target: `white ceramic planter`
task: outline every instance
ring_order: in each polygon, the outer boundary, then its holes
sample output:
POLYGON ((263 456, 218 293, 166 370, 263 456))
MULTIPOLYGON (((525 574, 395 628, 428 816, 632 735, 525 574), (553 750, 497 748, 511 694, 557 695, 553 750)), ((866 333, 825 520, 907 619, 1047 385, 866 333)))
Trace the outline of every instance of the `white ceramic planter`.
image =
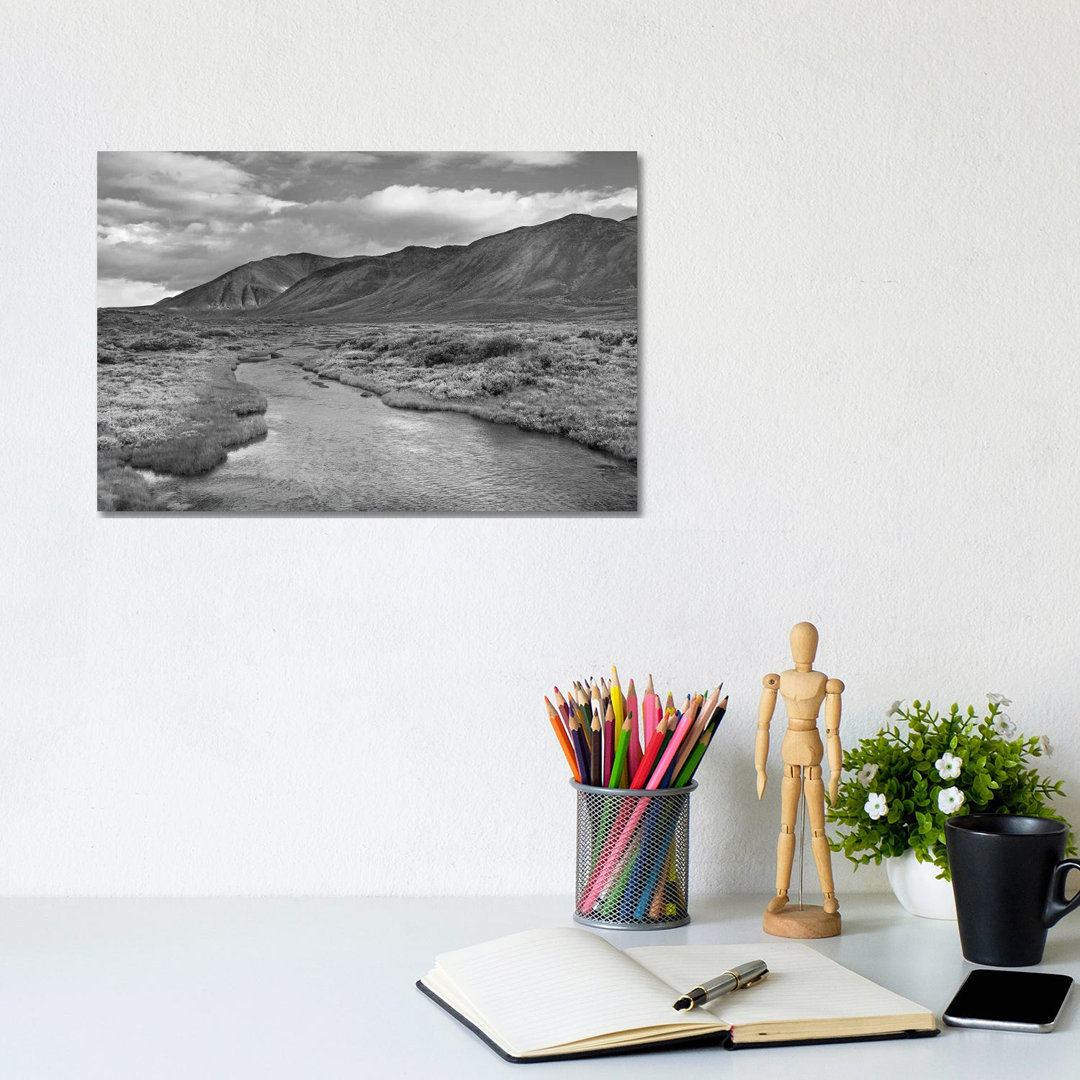
POLYGON ((890 858, 885 860, 886 869, 889 882, 895 895, 903 907, 913 914, 925 918, 945 920, 956 920, 956 911, 951 882, 936 877, 938 870, 934 864, 918 861, 913 850, 909 849, 900 858, 890 858))

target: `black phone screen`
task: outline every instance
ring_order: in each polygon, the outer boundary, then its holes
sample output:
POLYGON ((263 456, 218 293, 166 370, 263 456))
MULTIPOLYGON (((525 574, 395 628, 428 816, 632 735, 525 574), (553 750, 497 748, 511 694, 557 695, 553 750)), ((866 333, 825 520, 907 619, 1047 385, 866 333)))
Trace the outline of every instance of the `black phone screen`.
POLYGON ((1002 1027, 1033 1030, 1049 1030, 1055 1022, 1073 981, 1070 976, 1051 973, 1007 971, 992 969, 978 969, 971 972, 944 1013, 946 1023, 962 1026, 1002 1027))

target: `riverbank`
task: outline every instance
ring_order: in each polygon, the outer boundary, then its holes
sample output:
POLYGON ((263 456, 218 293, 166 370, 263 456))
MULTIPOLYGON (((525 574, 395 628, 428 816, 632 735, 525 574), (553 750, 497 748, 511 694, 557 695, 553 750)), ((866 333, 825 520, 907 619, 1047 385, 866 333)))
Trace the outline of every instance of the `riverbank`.
POLYGON ((161 507, 172 511, 284 513, 370 512, 377 513, 524 513, 633 511, 637 500, 637 468, 566 439, 441 410, 425 411, 388 409, 376 395, 309 374, 296 364, 301 348, 285 347, 279 360, 237 368, 237 377, 261 391, 270 403, 270 438, 229 453, 227 461, 208 473, 187 477, 156 477, 150 484, 161 507))
POLYGON ((225 460, 229 450, 266 436, 266 398, 234 377, 237 364, 283 356, 322 379, 333 380, 380 398, 388 407, 421 411, 456 412, 523 430, 557 435, 635 465, 637 457, 637 332, 632 321, 597 325, 520 323, 461 325, 310 326, 286 322, 246 322, 235 319, 197 320, 154 309, 112 309, 99 312, 98 363, 99 509, 146 510, 159 508, 143 471, 184 476, 208 472, 225 460))
POLYGON ((630 462, 637 460, 637 334, 633 324, 606 324, 601 327, 549 324, 508 324, 503 326, 371 327, 340 341, 327 351, 295 361, 307 371, 381 396, 387 406, 406 409, 453 411, 526 430, 556 434, 630 462))
POLYGON ((234 370, 238 363, 269 357, 265 350, 255 357, 241 352, 251 344, 229 329, 197 326, 180 317, 151 313, 108 310, 99 313, 98 360, 98 508, 102 510, 157 510, 152 488, 139 469, 182 476, 207 472, 226 459, 228 450, 266 436, 266 398, 254 388, 236 381, 234 370))

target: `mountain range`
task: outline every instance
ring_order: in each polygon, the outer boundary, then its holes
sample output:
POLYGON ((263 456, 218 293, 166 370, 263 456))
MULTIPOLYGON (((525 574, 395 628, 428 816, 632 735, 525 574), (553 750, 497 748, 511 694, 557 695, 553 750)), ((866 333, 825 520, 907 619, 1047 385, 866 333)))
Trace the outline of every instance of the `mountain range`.
POLYGON ((413 246, 382 255, 333 258, 303 253, 275 256, 247 264, 154 305, 191 314, 233 314, 261 319, 284 318, 305 321, 350 322, 446 320, 573 319, 596 316, 634 317, 637 307, 637 217, 622 221, 582 214, 573 214, 541 225, 521 227, 482 238, 468 245, 449 245, 437 248, 413 246))
POLYGON ((186 311, 239 311, 261 307, 313 272, 341 261, 335 258, 307 253, 295 253, 274 256, 244 264, 208 282, 157 302, 152 306, 186 311))

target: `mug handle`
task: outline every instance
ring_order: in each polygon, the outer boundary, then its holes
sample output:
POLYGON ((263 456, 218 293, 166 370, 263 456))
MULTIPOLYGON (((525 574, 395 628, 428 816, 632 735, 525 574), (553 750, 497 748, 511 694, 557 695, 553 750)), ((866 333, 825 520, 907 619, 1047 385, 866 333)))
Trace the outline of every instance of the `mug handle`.
POLYGON ((1070 899, 1066 899, 1065 892, 1066 879, 1069 871, 1073 869, 1080 871, 1080 859, 1066 859, 1057 863, 1052 873, 1049 892, 1044 908, 1042 921, 1047 928, 1052 927, 1065 915, 1080 906, 1080 890, 1070 899))

